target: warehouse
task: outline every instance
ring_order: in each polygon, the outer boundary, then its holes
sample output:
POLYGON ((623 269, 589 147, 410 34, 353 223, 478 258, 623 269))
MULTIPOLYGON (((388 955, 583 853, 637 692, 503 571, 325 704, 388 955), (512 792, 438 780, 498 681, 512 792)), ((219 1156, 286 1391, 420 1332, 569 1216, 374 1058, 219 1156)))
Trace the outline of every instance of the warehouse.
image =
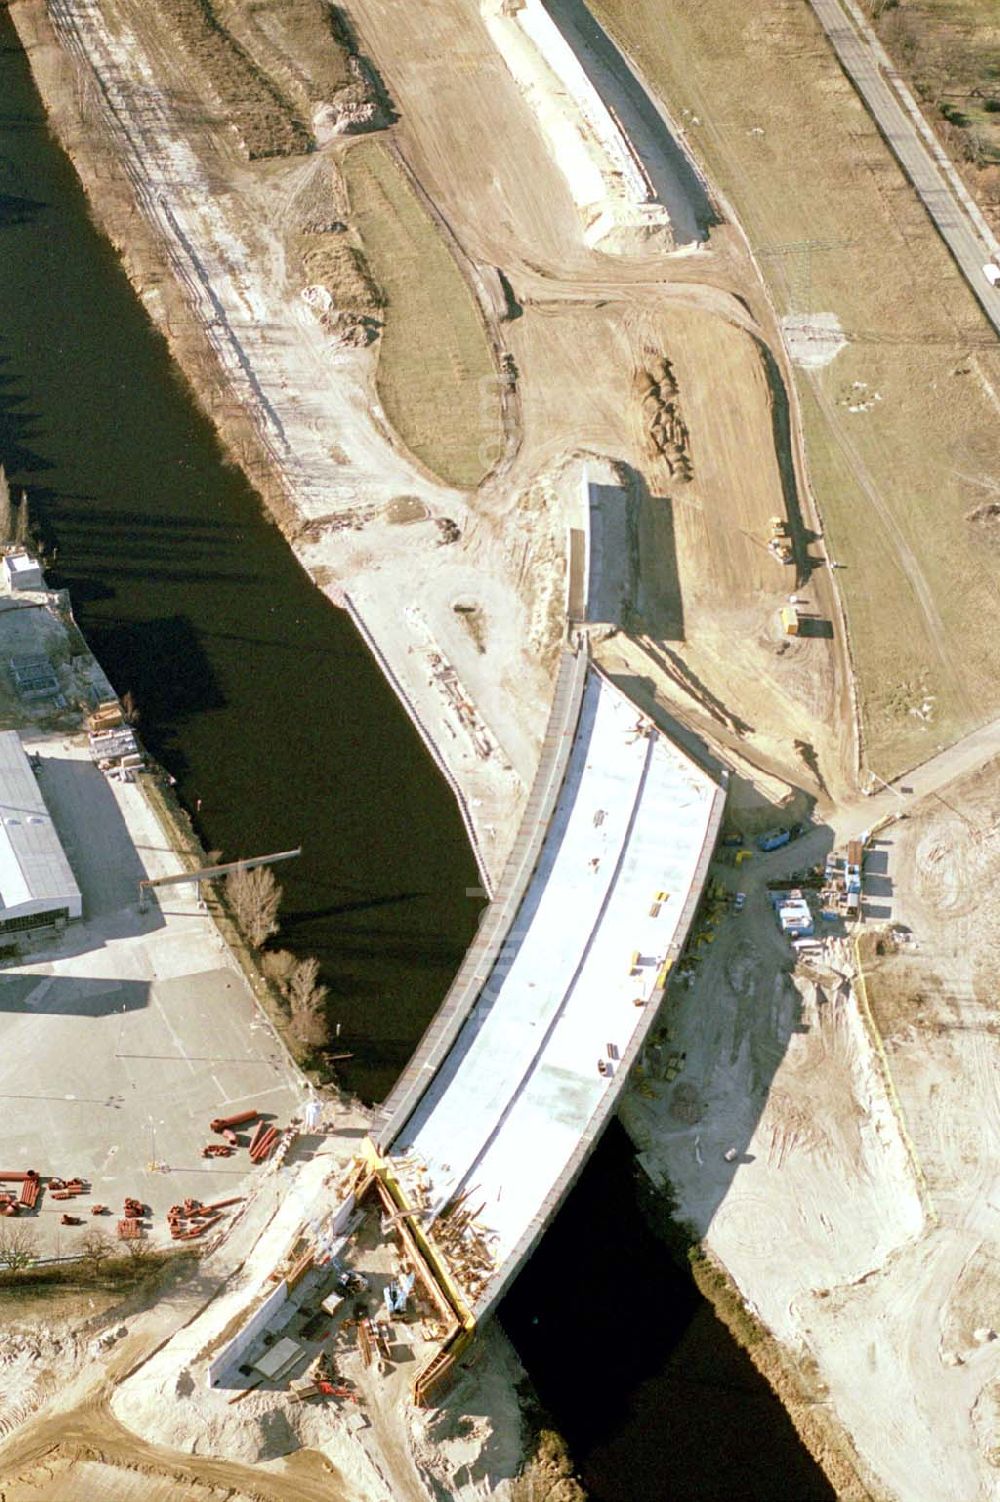
POLYGON ((16 731, 0 732, 0 933, 42 927, 82 916, 81 896, 28 758, 16 731))

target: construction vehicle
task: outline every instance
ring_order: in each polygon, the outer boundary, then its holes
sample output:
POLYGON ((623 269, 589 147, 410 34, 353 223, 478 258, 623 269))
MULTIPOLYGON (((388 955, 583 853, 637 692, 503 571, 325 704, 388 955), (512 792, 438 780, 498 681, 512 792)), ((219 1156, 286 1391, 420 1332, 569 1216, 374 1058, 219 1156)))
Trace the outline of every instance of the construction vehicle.
POLYGON ((770 536, 767 546, 770 553, 782 564, 792 564, 794 560, 794 555, 788 522, 780 517, 772 517, 770 521, 770 536))
POLYGON ((791 834, 788 829, 779 827, 766 832, 757 838, 756 843, 758 850, 765 853, 779 849, 790 842, 791 834))

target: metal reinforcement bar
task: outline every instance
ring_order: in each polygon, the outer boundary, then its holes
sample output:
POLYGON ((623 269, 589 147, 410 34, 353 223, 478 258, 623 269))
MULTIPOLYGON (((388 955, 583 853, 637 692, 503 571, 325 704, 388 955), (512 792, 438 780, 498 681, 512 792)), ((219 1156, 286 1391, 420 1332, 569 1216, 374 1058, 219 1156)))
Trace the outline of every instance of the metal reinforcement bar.
POLYGON ((539 764, 518 832, 495 896, 483 914, 478 931, 465 956, 454 981, 409 1063, 372 1122, 371 1138, 383 1155, 400 1135, 457 1038, 497 960, 536 868, 565 775, 579 720, 589 664, 585 644, 563 651, 539 764))
POLYGON ((658 1016, 665 993, 667 976, 688 935, 698 904, 718 837, 728 789, 723 785, 716 791, 701 850, 670 953, 660 973, 660 984, 653 994, 616 1070, 614 1080, 604 1093, 591 1120, 576 1146, 563 1171, 515 1246, 477 1300, 473 1312, 479 1324, 492 1313, 514 1276, 533 1251, 544 1231, 582 1170, 594 1146, 601 1135, 658 1016))

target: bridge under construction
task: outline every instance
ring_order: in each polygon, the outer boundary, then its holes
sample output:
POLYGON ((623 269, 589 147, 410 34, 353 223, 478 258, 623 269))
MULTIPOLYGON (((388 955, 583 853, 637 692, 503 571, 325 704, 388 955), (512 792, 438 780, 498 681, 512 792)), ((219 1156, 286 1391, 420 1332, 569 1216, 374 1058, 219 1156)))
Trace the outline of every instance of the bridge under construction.
POLYGON ((564 654, 537 778, 505 876, 448 995, 373 1126, 354 1186, 354 1203, 376 1191, 445 1320, 446 1331, 434 1359, 415 1378, 416 1401, 430 1402, 478 1323, 491 1313, 582 1169, 656 1020, 671 968, 689 933, 721 822, 725 792, 596 669, 582 647, 564 654))
MULTIPOLYGON (((293 1320, 304 1279, 341 1266, 354 1234, 374 1204, 400 1276, 420 1284, 425 1346, 411 1392, 417 1404, 434 1403, 480 1323, 491 1314, 580 1172, 656 1022, 670 973, 691 929, 722 819, 726 793, 590 662, 584 635, 563 653, 539 767, 507 868, 452 986, 407 1067, 376 1117, 362 1151, 291 1251, 271 1293, 216 1354, 208 1371, 212 1386, 236 1381, 253 1342, 293 1320)), ((369 1358, 379 1331, 360 1311, 352 1319, 369 1358)))

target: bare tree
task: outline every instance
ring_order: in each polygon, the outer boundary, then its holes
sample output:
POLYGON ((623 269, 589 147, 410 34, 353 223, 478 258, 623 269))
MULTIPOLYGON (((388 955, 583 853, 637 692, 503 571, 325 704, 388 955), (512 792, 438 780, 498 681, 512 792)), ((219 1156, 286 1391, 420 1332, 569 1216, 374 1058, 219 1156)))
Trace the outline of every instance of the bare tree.
POLYGON ((248 941, 256 948, 260 948, 266 939, 278 931, 277 914, 281 899, 281 888, 270 869, 262 866, 248 868, 242 865, 226 877, 226 893, 238 923, 248 941))
POLYGON ((317 959, 310 957, 299 962, 289 976, 287 989, 290 1004, 292 1027, 298 1039, 306 1046, 317 1047, 327 1040, 325 1005, 328 988, 318 982, 319 964, 317 959))
POLYGON ((149 1240, 143 1235, 128 1239, 122 1244, 125 1252, 132 1263, 138 1266, 149 1259, 153 1249, 149 1240))
POLYGON ((94 1226, 83 1234, 80 1243, 81 1255, 91 1263, 92 1271, 96 1274, 100 1267, 101 1263, 108 1259, 115 1251, 115 1244, 108 1233, 94 1226))
POLYGON ((267 950, 262 957, 262 968, 267 979, 275 983, 283 993, 287 994, 288 984, 297 963, 294 956, 290 951, 282 949, 267 950))
POLYGON ((11 541, 13 525, 10 490, 4 467, 0 464, 0 542, 11 541))
POLYGON ((35 1226, 23 1223, 12 1223, 7 1221, 0 1228, 0 1265, 13 1272, 29 1266, 33 1263, 37 1255, 35 1226))

